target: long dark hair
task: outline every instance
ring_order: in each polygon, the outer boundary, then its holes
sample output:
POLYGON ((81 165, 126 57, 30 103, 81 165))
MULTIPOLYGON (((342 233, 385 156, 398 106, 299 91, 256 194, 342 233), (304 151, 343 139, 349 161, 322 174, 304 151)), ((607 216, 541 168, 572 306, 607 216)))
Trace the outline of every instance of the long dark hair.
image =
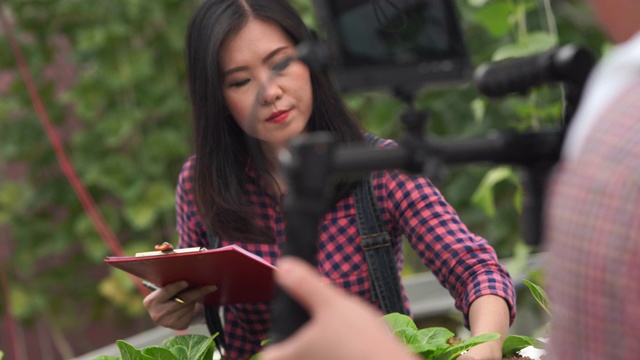
MULTIPOLYGON (((194 180, 195 196, 199 212, 206 228, 219 236, 240 241, 270 243, 275 241, 273 231, 259 226, 253 221, 255 210, 243 203, 243 188, 246 181, 245 171, 248 159, 256 155, 249 150, 249 141, 243 131, 227 113, 222 90, 221 73, 218 56, 221 45, 224 40, 240 31, 252 17, 279 25, 296 45, 310 38, 311 34, 297 13, 286 0, 207 0, 202 3, 194 14, 188 27, 187 42, 187 59, 189 86, 193 112, 195 143, 195 161, 194 180)), ((363 141, 363 131, 347 109, 327 74, 310 69, 313 95, 313 110, 307 126, 307 131, 331 131, 341 143, 363 141)), ((352 188, 354 184, 340 183, 335 188, 335 200, 346 195, 352 188)))

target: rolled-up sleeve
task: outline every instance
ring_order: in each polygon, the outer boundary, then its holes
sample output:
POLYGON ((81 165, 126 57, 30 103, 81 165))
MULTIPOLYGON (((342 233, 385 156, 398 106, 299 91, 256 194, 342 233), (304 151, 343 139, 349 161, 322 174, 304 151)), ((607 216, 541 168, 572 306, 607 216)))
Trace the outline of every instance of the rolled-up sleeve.
POLYGON ((448 289, 455 301, 455 307, 463 313, 465 324, 468 328, 468 315, 470 306, 478 297, 491 294, 502 297, 510 308, 510 324, 515 320, 516 311, 514 286, 509 274, 503 265, 499 263, 496 252, 485 239, 469 231, 453 208, 449 205, 436 187, 427 179, 421 176, 412 176, 398 172, 383 172, 376 182, 376 195, 380 201, 386 201, 384 208, 389 209, 388 220, 395 223, 397 230, 407 237, 412 247, 420 257, 425 266, 429 268, 444 287, 448 289))

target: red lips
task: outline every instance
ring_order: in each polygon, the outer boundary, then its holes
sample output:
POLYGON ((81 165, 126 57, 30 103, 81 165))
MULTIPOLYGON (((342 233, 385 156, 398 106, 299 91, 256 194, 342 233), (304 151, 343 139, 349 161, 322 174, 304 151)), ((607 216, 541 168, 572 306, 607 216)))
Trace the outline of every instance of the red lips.
POLYGON ((277 124, 285 122, 289 116, 290 110, 283 110, 281 111, 277 111, 272 113, 266 120, 268 122, 277 124))

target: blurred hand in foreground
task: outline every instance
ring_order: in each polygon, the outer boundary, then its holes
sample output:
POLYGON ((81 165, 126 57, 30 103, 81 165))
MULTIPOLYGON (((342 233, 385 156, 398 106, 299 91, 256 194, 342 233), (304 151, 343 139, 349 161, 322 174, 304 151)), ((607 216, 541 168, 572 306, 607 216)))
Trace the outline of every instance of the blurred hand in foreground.
POLYGON ((278 269, 275 275, 276 282, 297 301, 310 312, 310 320, 294 334, 282 342, 267 346, 260 356, 260 360, 316 360, 330 359, 335 360, 374 359, 415 360, 419 359, 396 339, 383 322, 380 313, 369 304, 325 282, 316 270, 302 260, 290 257, 284 257, 279 260, 278 269))

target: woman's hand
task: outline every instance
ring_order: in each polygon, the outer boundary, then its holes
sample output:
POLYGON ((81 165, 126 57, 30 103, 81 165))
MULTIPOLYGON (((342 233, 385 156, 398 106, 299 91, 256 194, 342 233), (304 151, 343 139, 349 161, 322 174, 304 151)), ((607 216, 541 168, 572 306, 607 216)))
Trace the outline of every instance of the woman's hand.
POLYGON ((176 330, 183 330, 188 328, 197 309, 202 306, 198 304, 198 300, 217 289, 215 286, 205 286, 181 293, 181 291, 187 288, 188 284, 182 280, 168 285, 160 289, 153 291, 144 298, 143 303, 153 321, 158 325, 176 330), (176 301, 175 297, 179 292, 182 303, 176 301))
POLYGON ((301 260, 293 258, 281 258, 279 262, 275 277, 278 284, 310 312, 310 320, 286 340, 266 347, 260 356, 260 360, 322 360, 326 359, 339 360, 366 359, 373 360, 377 359, 412 360, 417 359, 408 349, 398 341, 382 322, 381 315, 371 305, 324 282, 315 269, 301 260))

